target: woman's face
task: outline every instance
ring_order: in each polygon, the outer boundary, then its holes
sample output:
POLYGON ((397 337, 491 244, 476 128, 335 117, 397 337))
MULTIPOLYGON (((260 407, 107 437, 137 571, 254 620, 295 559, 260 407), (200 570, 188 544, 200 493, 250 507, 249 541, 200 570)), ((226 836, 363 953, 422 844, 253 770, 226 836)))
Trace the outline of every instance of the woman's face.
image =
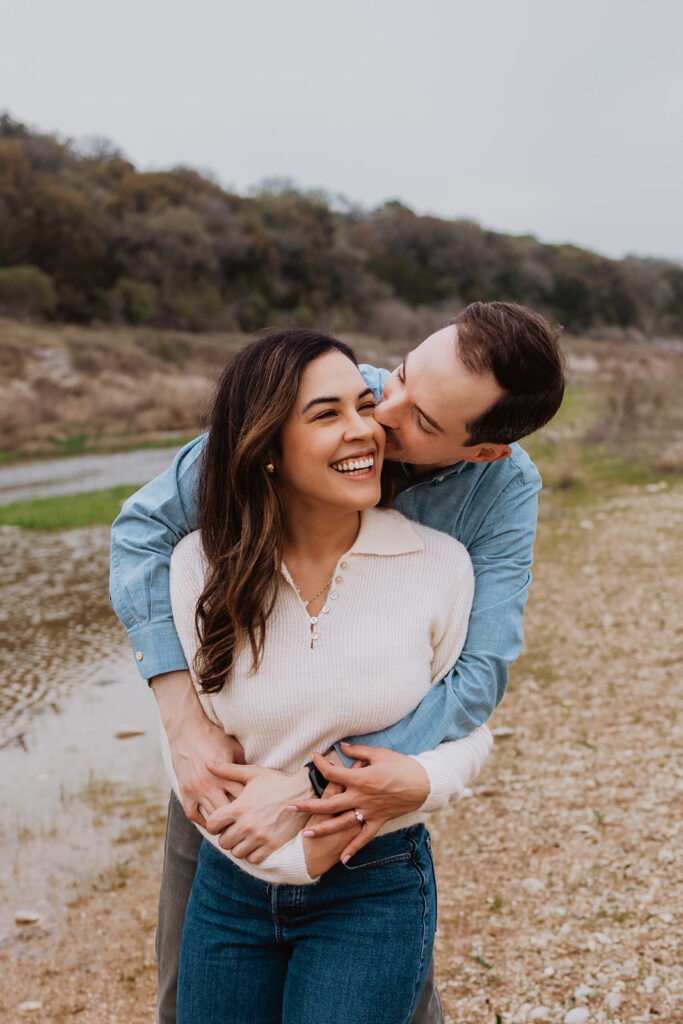
POLYGON ((381 489, 380 479, 385 443, 384 429, 373 418, 374 398, 356 366, 341 352, 333 350, 312 361, 304 371, 294 407, 281 431, 281 455, 275 462, 278 479, 284 495, 351 511, 371 508, 379 502, 381 489))

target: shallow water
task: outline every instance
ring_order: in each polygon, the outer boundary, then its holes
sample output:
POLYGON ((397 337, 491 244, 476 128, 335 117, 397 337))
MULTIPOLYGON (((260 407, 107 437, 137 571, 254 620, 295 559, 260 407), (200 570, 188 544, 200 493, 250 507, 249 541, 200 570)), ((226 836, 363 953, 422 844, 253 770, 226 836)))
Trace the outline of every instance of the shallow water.
POLYGON ((61 919, 66 892, 74 882, 113 863, 122 851, 111 844, 121 831, 121 817, 114 811, 103 814, 101 796, 118 786, 140 788, 145 795, 161 801, 167 788, 158 748, 158 723, 154 698, 139 675, 124 632, 110 608, 108 598, 108 528, 95 528, 59 533, 32 533, 6 528, 0 532, 0 771, 2 786, 0 798, 0 941, 19 941, 13 915, 18 908, 29 907, 40 913, 49 928, 61 919), (125 728, 142 734, 122 741, 114 734, 125 728))

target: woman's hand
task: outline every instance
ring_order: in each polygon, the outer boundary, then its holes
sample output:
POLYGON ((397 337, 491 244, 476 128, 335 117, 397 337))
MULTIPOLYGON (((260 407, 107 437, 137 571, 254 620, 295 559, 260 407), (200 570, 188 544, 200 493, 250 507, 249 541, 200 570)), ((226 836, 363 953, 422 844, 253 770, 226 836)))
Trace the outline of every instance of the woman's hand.
POLYGON ((415 759, 384 748, 342 743, 344 754, 365 763, 364 767, 345 768, 333 765, 320 754, 313 754, 313 761, 326 778, 337 785, 334 793, 327 787, 322 798, 292 801, 288 809, 293 813, 308 812, 315 815, 320 824, 307 824, 305 834, 311 831, 314 837, 331 836, 341 833, 346 839, 340 858, 344 863, 376 835, 384 824, 393 819, 419 809, 428 797, 430 790, 428 775, 415 759), (363 815, 363 823, 359 829, 356 811, 363 815))
POLYGON ((202 824, 213 835, 220 835, 219 845, 238 858, 243 858, 254 864, 260 864, 270 854, 290 840, 301 830, 309 816, 309 811, 298 814, 288 813, 286 807, 294 802, 308 798, 313 794, 306 767, 295 773, 287 773, 255 765, 240 765, 209 761, 206 766, 212 774, 232 784, 243 784, 242 792, 231 804, 217 808, 202 824))

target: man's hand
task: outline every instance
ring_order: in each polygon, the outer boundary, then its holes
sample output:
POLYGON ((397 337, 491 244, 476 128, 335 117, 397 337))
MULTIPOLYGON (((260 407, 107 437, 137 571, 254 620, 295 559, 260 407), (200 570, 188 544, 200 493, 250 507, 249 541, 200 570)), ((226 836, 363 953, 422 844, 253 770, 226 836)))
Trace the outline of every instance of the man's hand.
POLYGON ((335 766, 319 754, 313 754, 314 763, 327 779, 344 787, 343 792, 313 800, 292 801, 292 811, 336 815, 318 824, 307 826, 305 836, 310 831, 314 837, 326 836, 359 826, 355 811, 363 814, 363 824, 357 835, 342 850, 340 858, 344 863, 376 835, 382 826, 391 820, 418 809, 429 795, 430 787, 428 776, 420 764, 412 758, 384 748, 342 743, 344 754, 366 763, 364 767, 347 768, 335 766))
MULTIPOLYGON (((315 838, 306 835, 317 825, 327 820, 327 814, 311 815, 307 822, 303 840, 304 853, 308 874, 315 878, 322 874, 338 863, 345 848, 361 831, 361 826, 356 820, 354 829, 315 838)), ((328 797, 341 793, 344 789, 340 785, 330 782, 325 790, 328 797)))
POLYGON ((234 737, 229 736, 218 726, 209 721, 205 714, 188 671, 184 670, 156 676, 150 683, 159 706, 162 722, 169 741, 173 766, 179 785, 183 808, 187 817, 200 825, 204 825, 204 816, 200 808, 208 815, 240 794, 243 786, 238 782, 228 782, 213 775, 206 768, 206 759, 217 759, 223 762, 244 762, 243 748, 234 737))
POLYGON ((244 790, 230 805, 219 807, 202 825, 213 835, 220 834, 219 845, 239 858, 244 858, 251 863, 260 864, 271 853, 293 838, 308 820, 309 813, 296 814, 287 811, 288 804, 312 797, 313 793, 306 767, 292 774, 254 765, 247 766, 210 761, 206 766, 213 775, 221 778, 225 785, 242 785, 244 790))

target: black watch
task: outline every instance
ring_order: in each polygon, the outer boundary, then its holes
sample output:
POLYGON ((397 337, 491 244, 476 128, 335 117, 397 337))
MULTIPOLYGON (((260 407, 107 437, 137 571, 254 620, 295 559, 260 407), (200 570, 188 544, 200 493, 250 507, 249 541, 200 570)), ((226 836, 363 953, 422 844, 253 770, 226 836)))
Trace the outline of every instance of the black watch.
POLYGON ((305 764, 305 766, 308 770, 309 777, 314 793, 318 798, 322 797, 324 791, 329 781, 316 766, 312 761, 305 764))

